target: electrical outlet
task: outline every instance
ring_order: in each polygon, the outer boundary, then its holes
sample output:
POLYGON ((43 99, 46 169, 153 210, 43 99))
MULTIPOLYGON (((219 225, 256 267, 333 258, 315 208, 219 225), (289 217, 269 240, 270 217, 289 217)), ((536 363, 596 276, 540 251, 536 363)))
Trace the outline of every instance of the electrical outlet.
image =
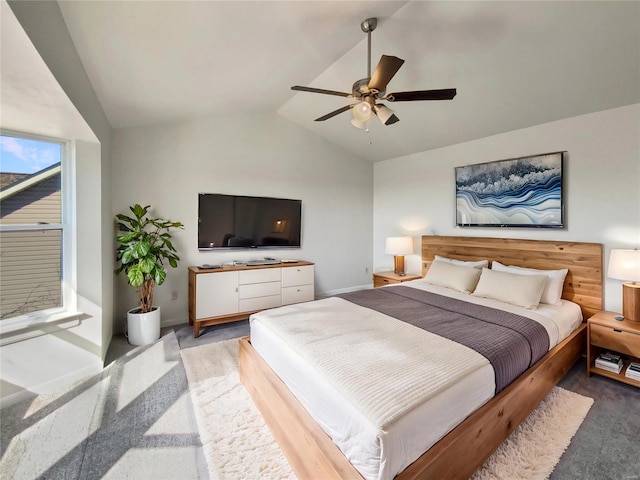
POLYGON ((171 299, 173 300, 177 300, 178 298, 178 291, 175 290, 171 292, 171 299))

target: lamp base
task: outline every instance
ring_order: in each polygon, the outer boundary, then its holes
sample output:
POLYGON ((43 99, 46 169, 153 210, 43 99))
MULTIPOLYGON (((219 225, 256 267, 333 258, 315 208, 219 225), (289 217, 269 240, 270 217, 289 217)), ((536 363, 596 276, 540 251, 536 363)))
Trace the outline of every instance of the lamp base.
POLYGON ((622 313, 625 319, 636 322, 640 322, 640 283, 634 283, 623 283, 622 289, 623 291, 622 313))
POLYGON ((394 257, 394 273, 400 276, 405 276, 404 257, 403 255, 397 255, 395 256, 394 257))

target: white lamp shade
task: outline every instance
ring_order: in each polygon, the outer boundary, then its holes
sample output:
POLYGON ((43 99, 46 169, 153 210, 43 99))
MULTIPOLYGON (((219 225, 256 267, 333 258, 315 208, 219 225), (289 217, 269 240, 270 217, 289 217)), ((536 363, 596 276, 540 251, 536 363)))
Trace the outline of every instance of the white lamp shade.
POLYGON ((390 125, 399 121, 398 117, 396 117, 393 111, 384 105, 377 104, 373 107, 375 113, 384 125, 390 125))
POLYGON ((371 113, 371 105, 366 101, 362 101, 353 107, 352 111, 355 119, 361 122, 364 122, 370 119, 371 113))
POLYGON ((388 237, 386 240, 385 253, 393 255, 408 255, 413 254, 413 242, 412 237, 408 236, 402 237, 388 237))
POLYGON ((610 278, 634 282, 640 282, 640 250, 611 249, 607 276, 610 278))
POLYGON ((351 124, 356 127, 360 129, 364 129, 368 130, 368 126, 369 122, 367 121, 361 121, 354 118, 351 120, 351 124))

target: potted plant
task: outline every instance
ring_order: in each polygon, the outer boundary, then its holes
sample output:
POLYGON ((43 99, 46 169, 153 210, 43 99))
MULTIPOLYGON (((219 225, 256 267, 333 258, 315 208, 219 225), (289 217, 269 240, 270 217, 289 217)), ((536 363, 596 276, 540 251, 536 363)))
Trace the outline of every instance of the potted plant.
POLYGON ((117 242, 116 259, 120 264, 114 274, 125 272, 129 284, 138 290, 139 306, 129 311, 127 315, 128 339, 132 345, 141 345, 150 343, 160 338, 160 308, 153 305, 154 287, 164 282, 166 278, 165 260, 171 267, 176 268, 179 260, 176 249, 171 242, 171 228, 184 228, 182 223, 147 216, 150 207, 137 204, 129 208, 133 214, 133 217, 122 214, 116 214, 118 231, 116 238, 117 242))

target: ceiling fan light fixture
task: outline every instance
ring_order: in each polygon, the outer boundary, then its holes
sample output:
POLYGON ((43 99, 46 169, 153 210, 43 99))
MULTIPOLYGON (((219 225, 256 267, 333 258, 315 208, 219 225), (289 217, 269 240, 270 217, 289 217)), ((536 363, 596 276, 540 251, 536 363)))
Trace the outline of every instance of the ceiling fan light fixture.
POLYGON ((371 105, 365 100, 355 105, 353 109, 353 113, 354 119, 360 122, 364 122, 370 119, 371 113, 371 105))
POLYGON ((362 129, 363 129, 368 133, 370 129, 370 122, 369 120, 363 121, 358 120, 354 118, 354 119, 351 120, 351 124, 357 128, 362 129))
POLYGON ((376 104, 373 108, 375 113, 381 122, 385 125, 390 125, 399 121, 398 117, 393 113, 395 112, 384 105, 376 104))
POLYGON ((318 122, 327 120, 351 109, 354 119, 350 122, 358 128, 369 131, 371 112, 373 111, 384 125, 390 125, 399 121, 394 112, 383 105, 377 105, 375 101, 403 102, 418 101, 451 100, 456 96, 456 88, 429 90, 421 90, 398 92, 386 94, 388 84, 399 70, 405 61, 401 58, 390 55, 382 55, 374 71, 371 71, 371 32, 377 28, 377 18, 371 17, 361 23, 361 30, 368 35, 367 62, 367 77, 354 81, 351 93, 295 85, 290 88, 295 91, 303 91, 338 96, 354 99, 359 103, 347 105, 315 119, 318 122))

